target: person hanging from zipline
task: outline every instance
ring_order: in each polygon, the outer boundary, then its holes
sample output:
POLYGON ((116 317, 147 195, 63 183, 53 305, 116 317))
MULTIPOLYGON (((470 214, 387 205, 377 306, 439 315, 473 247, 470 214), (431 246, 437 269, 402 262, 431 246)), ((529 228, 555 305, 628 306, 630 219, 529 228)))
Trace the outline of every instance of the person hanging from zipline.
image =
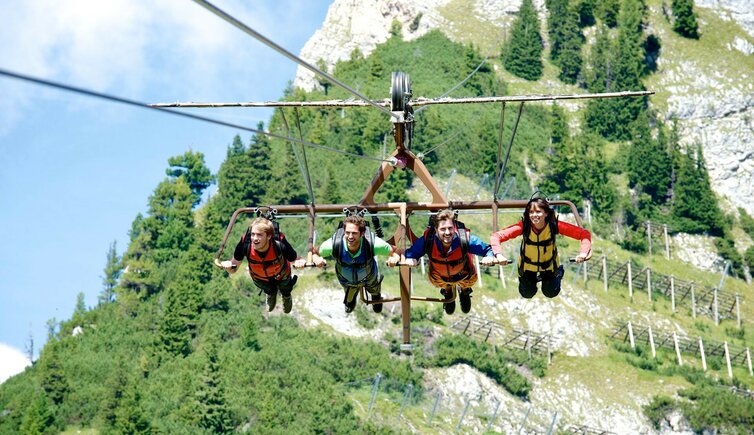
MULTIPOLYGON (((457 287, 462 312, 467 313, 471 310, 471 300, 472 286, 477 282, 477 273, 473 260, 473 254, 482 257, 481 264, 486 265, 494 264, 493 253, 490 246, 477 237, 471 234, 469 229, 455 219, 455 214, 453 210, 448 209, 438 212, 430 222, 423 236, 414 241, 411 247, 405 252, 406 264, 414 267, 422 256, 427 255, 429 265, 428 278, 432 285, 438 288, 445 299, 451 299, 453 295, 453 286, 457 287)), ((455 311, 456 303, 452 301, 443 303, 446 314, 451 314, 455 311)), ((388 260, 388 265, 394 266, 397 262, 388 260)))
POLYGON ((518 262, 519 292, 523 298, 531 298, 537 293, 537 282, 542 281, 542 293, 549 298, 557 297, 561 289, 561 282, 564 272, 563 266, 560 264, 556 242, 556 235, 561 234, 580 241, 580 254, 573 260, 579 264, 591 258, 591 236, 588 230, 559 220, 545 198, 537 197, 531 199, 527 204, 521 220, 514 224, 492 234, 490 240, 496 263, 501 264, 509 263, 502 253, 501 243, 523 235, 518 262))
MULTIPOLYGON (((345 312, 350 313, 355 309, 357 294, 363 287, 371 296, 371 301, 382 301, 381 286, 383 276, 378 269, 375 255, 385 255, 400 259, 399 255, 395 254, 394 248, 371 231, 362 217, 358 215, 349 215, 343 221, 332 237, 323 242, 320 246, 317 253, 313 253, 312 260, 315 266, 322 267, 326 265, 325 257, 332 256, 336 263, 335 271, 339 281, 345 292, 344 300, 345 312)), ((372 308, 375 313, 382 312, 383 303, 373 303, 372 308)))
POLYGON ((298 277, 291 273, 291 262, 294 262, 294 267, 300 268, 305 266, 307 259, 298 259, 298 255, 282 233, 277 231, 272 221, 258 216, 251 224, 236 246, 233 259, 220 262, 222 267, 231 274, 235 273, 239 264, 246 258, 248 265, 248 271, 256 287, 266 294, 266 303, 269 311, 273 311, 276 305, 278 291, 282 296, 284 313, 290 313, 292 306, 292 298, 291 293, 298 277))

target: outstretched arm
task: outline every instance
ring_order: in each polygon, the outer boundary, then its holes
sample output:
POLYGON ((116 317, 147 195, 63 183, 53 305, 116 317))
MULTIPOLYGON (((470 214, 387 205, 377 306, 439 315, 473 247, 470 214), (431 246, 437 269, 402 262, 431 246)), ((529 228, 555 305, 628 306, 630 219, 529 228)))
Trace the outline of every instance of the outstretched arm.
POLYGON ((578 264, 591 258, 591 235, 589 231, 585 229, 560 220, 558 223, 558 232, 566 236, 580 241, 580 252, 575 260, 578 264))
POLYGON ((507 264, 508 260, 503 256, 501 243, 517 237, 521 235, 523 231, 523 223, 520 221, 490 235, 490 245, 495 258, 495 263, 507 264))

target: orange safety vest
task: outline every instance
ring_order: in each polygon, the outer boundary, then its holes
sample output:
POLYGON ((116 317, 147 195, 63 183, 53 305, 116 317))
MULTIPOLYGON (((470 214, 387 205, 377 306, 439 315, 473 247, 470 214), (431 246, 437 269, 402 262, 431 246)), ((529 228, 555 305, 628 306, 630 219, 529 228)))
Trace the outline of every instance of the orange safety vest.
POLYGON ((476 272, 474 266, 472 255, 468 249, 468 244, 470 237, 470 231, 464 228, 456 229, 456 234, 459 238, 459 246, 448 253, 443 253, 436 243, 434 229, 427 229, 424 234, 425 251, 428 251, 431 271, 436 273, 448 280, 456 278, 460 275, 472 275, 476 272), (431 248, 427 250, 427 243, 431 243, 431 248))
MULTIPOLYGON (((280 281, 289 277, 291 273, 291 268, 290 263, 284 257, 282 251, 282 244, 279 240, 271 239, 269 248, 263 258, 254 248, 253 244, 249 242, 249 250, 247 254, 247 260, 250 274, 253 279, 264 281, 280 281)), ((280 241, 284 236, 280 233, 280 241)))

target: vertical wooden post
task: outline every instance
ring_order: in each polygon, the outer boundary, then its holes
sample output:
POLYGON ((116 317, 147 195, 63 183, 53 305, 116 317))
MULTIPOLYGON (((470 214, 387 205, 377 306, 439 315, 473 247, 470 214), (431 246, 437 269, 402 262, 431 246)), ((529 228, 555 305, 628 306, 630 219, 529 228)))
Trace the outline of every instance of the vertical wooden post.
POLYGON ((586 261, 584 262, 582 262, 583 270, 583 274, 584 284, 586 284, 588 279, 588 272, 587 268, 588 266, 586 261))
POLYGON ((727 341, 725 341, 724 344, 725 357, 726 361, 728 374, 730 379, 734 378, 733 377, 732 368, 731 366, 730 355, 727 341))
POLYGON ((633 302, 633 297, 632 276, 632 272, 631 261, 630 258, 627 264, 627 269, 628 287, 629 291, 630 301, 633 302))
POLYGON ((674 284, 674 276, 670 275, 670 282, 671 302, 672 312, 675 313, 676 309, 675 301, 674 284))
POLYGON ((499 277, 503 288, 505 289, 507 288, 505 275, 504 270, 502 265, 499 265, 498 267, 499 273, 499 277))
POLYGON ((652 255, 652 248, 651 227, 651 222, 647 220, 646 224, 646 228, 648 245, 648 251, 650 258, 652 255))
POLYGON ((683 362, 681 357, 680 350, 677 338, 676 332, 674 330, 673 335, 673 337, 674 345, 676 353, 679 366, 683 366, 683 362))
POLYGON ((648 266, 646 269, 647 290, 648 298, 649 302, 653 301, 652 300, 652 296, 651 275, 651 270, 648 266))
POLYGON ((606 256, 603 255, 602 260, 602 266, 603 284, 605 292, 609 291, 608 290, 608 276, 607 265, 606 256))
POLYGON ((656 358, 656 350, 654 341, 653 336, 653 334, 651 326, 648 327, 650 345, 653 359, 654 358, 656 358))
POLYGON ((480 263, 479 256, 474 255, 476 269, 477 271, 479 287, 483 289, 482 272, 482 271, 480 267, 480 263))
POLYGON ((670 260, 669 243, 668 232, 667 228, 667 224, 664 224, 663 227, 664 234, 665 252, 666 259, 670 260))
POLYGON ((691 282, 690 288, 691 292, 692 308, 692 318, 696 320, 696 310, 695 289, 695 284, 691 282))
POLYGON ((746 351, 746 355, 748 368, 750 375, 750 376, 754 376, 754 372, 752 369, 752 363, 750 350, 747 346, 746 351))
POLYGON ((735 298, 737 317, 737 325, 738 329, 741 329, 741 322, 740 303, 740 298, 738 293, 736 293, 735 298))
POLYGON ((421 269, 421 274, 424 275, 426 274, 425 267, 425 259, 423 255, 420 259, 421 269))
POLYGON ((706 357, 703 344, 703 341, 700 335, 698 338, 699 342, 699 346, 702 362, 704 372, 705 371, 707 371, 706 357))
POLYGON ((631 321, 629 321, 627 327, 628 325, 628 329, 630 344, 632 349, 635 348, 635 343, 634 336, 633 332, 632 325, 631 321))

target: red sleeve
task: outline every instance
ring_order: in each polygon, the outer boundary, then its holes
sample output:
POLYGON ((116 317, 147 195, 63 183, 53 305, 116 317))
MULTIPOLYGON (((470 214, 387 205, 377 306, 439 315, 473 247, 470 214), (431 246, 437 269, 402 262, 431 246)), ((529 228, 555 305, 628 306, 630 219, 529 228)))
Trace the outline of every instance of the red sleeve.
POLYGON ((558 221, 558 233, 580 241, 581 242, 580 253, 588 254, 591 249, 591 235, 589 231, 583 228, 562 221, 558 221))
POLYGON ((501 243, 506 241, 517 237, 521 235, 523 231, 523 225, 522 221, 520 221, 514 224, 494 233, 490 237, 490 244, 492 248, 493 253, 497 254, 501 254, 502 250, 501 243))

